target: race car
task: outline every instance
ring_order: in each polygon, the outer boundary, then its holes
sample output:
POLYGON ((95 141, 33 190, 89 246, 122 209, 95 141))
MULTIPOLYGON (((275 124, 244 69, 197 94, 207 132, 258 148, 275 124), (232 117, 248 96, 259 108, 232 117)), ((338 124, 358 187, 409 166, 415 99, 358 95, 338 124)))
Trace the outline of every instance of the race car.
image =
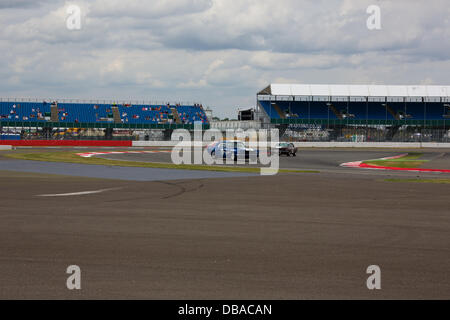
POLYGON ((278 150, 280 156, 284 154, 288 156, 292 156, 291 155, 295 157, 297 152, 297 147, 294 146, 294 144, 285 142, 280 142, 282 143, 278 143, 275 147, 276 150, 278 150))
POLYGON ((208 154, 209 152, 212 157, 221 157, 224 159, 232 159, 235 161, 239 159, 250 159, 251 157, 258 158, 259 156, 259 151, 251 148, 246 148, 244 142, 237 140, 229 140, 225 141, 221 141, 212 144, 207 147, 208 154))

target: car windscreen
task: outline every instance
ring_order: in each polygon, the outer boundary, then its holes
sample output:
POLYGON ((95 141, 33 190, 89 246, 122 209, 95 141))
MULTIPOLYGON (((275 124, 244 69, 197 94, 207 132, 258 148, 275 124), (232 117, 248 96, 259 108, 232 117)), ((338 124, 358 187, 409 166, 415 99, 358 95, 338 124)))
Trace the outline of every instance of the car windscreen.
POLYGON ((245 148, 245 147, 244 143, 240 142, 237 142, 233 143, 228 143, 226 144, 226 148, 233 149, 238 148, 236 149, 240 149, 245 148))

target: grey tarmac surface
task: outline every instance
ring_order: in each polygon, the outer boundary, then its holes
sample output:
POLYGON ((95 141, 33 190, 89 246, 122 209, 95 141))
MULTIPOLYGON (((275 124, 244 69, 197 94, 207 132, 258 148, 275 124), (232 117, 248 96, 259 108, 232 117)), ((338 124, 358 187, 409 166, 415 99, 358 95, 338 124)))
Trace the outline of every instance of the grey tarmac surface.
MULTIPOLYGON (((450 185, 384 181, 389 174, 369 170, 369 174, 351 174, 329 171, 319 173, 281 174, 274 176, 232 177, 225 179, 190 179, 166 181, 131 181, 9 171, 0 169, 0 298, 7 299, 59 298, 64 299, 78 298, 207 299, 346 299, 350 298, 391 299, 450 298, 450 217, 448 196, 450 185), (66 290, 66 267, 73 264, 80 265, 82 272, 82 288, 79 292, 66 290), (375 264, 381 267, 382 290, 372 292, 366 288, 366 267, 375 264), (100 189, 111 189, 103 193, 78 196, 42 198, 38 195, 80 192, 100 189)), ((342 161, 343 155, 329 161, 342 161)))
POLYGON ((154 168, 124 167, 115 166, 93 165, 78 164, 21 160, 3 159, 0 164, 2 170, 54 174, 109 179, 127 180, 136 181, 152 181, 169 180, 192 179, 215 178, 220 178, 250 176, 257 175, 252 173, 225 172, 221 172, 194 170, 178 170, 154 168))
POLYGON ((450 170, 450 152, 439 152, 441 153, 436 153, 434 154, 432 159, 430 162, 426 163, 421 167, 426 168, 434 168, 445 169, 450 170))
MULTIPOLYGON (((376 159, 378 158, 405 153, 404 151, 385 151, 381 150, 367 151, 343 150, 301 149, 295 157, 280 156, 280 167, 283 168, 308 169, 336 169, 341 163, 360 160, 376 159)), ((172 163, 171 154, 166 152, 160 152, 162 153, 124 154, 101 155, 100 157, 108 159, 136 161, 151 162, 157 162, 172 163)))
MULTIPOLYGON (((285 169, 293 169, 318 170, 323 174, 331 173, 354 174, 369 174, 403 176, 410 176, 433 177, 448 174, 432 173, 402 172, 388 171, 379 171, 375 173, 373 170, 340 167, 340 164, 347 162, 376 159, 404 154, 410 152, 419 153, 423 153, 422 159, 431 160, 422 167, 429 168, 446 169, 450 168, 450 150, 444 149, 401 149, 397 150, 387 149, 357 149, 353 148, 345 149, 338 148, 334 149, 309 149, 300 149, 296 157, 292 157, 280 156, 280 168, 285 169)), ((146 162, 153 162, 172 163, 171 154, 167 152, 159 153, 125 154, 100 155, 99 157, 107 159, 146 162)), ((248 164, 233 164, 240 166, 257 166, 248 164)))

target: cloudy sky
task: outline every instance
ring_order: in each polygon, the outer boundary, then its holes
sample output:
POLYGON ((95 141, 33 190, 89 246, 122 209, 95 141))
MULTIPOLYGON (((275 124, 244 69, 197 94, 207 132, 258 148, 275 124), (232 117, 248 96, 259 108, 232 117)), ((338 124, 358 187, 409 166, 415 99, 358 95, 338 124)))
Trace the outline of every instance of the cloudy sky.
POLYGON ((80 1, 36 0, 0 0, 0 97, 38 97, 164 101, 197 101, 211 107, 219 117, 236 117, 236 108, 254 106, 256 92, 271 83, 392 84, 450 84, 450 7, 447 0, 176 0, 102 0, 80 1), (368 30, 366 22, 370 15, 365 11, 370 4, 381 8, 381 30, 368 30), (67 26, 74 16, 67 13, 67 7, 77 5, 81 11, 81 30, 70 30, 67 26))

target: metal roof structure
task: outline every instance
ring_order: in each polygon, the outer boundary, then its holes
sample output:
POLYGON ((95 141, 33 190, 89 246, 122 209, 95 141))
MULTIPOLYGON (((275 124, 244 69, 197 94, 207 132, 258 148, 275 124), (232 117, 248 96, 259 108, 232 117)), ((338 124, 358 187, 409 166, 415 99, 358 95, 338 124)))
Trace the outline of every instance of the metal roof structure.
POLYGON ((450 86, 426 85, 342 85, 320 84, 271 84, 257 94, 259 95, 288 96, 322 96, 369 97, 450 97, 450 86))

